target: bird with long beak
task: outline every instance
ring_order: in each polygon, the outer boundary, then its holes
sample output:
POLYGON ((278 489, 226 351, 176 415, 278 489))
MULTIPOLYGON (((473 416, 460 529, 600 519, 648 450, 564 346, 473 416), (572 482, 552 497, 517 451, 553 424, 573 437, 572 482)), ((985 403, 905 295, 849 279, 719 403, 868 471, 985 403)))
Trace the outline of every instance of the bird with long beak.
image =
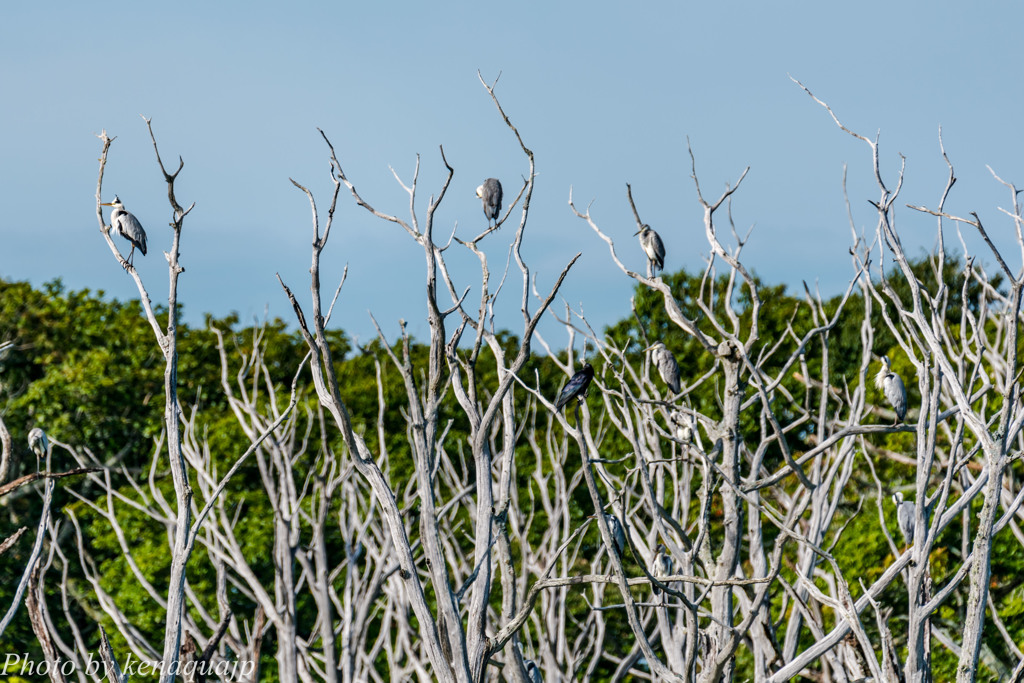
POLYGON ((133 265, 132 261, 134 252, 137 247, 145 257, 147 253, 147 239, 145 231, 136 217, 126 209, 116 194, 112 202, 100 205, 112 207, 111 218, 111 227, 119 234, 131 243, 132 248, 127 260, 129 265, 133 265))
POLYGON ((653 273, 664 268, 665 254, 665 248, 661 237, 647 224, 643 224, 641 228, 634 235, 640 235, 640 244, 648 259, 648 277, 653 276, 653 273))
POLYGON ((881 358, 882 366, 875 380, 876 387, 882 391, 885 397, 896 413, 896 417, 893 426, 903 423, 907 410, 907 392, 902 378, 892 370, 890 360, 886 355, 881 358))

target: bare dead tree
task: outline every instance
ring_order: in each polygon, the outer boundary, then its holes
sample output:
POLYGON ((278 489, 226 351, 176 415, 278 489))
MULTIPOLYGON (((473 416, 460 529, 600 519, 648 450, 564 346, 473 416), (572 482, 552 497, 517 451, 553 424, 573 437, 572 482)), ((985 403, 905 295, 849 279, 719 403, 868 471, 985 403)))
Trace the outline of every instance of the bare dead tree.
MULTIPOLYGON (((908 572, 909 616, 908 656, 905 669, 906 680, 926 680, 930 678, 928 644, 929 622, 936 609, 969 573, 969 587, 957 680, 973 681, 978 669, 984 619, 989 600, 990 555, 994 535, 1018 513, 1024 495, 1005 489, 1004 477, 1010 464, 1019 458, 1019 437, 1024 414, 1021 404, 1017 355, 1018 317, 1024 285, 1024 270, 1012 271, 988 235, 977 212, 969 220, 946 213, 944 206, 957 177, 940 139, 940 147, 950 173, 936 209, 907 205, 910 209, 936 216, 939 248, 934 263, 938 276, 935 290, 929 290, 914 274, 895 226, 895 203, 902 187, 903 167, 893 191, 883 182, 877 143, 846 128, 825 104, 816 98, 844 131, 869 145, 880 199, 872 203, 878 212, 877 235, 910 291, 910 302, 901 302, 884 271, 868 282, 871 296, 882 306, 884 322, 916 369, 922 404, 916 429, 917 467, 913 571, 908 572), (959 331, 945 321, 951 295, 941 276, 946 257, 943 236, 946 221, 973 228, 994 257, 1008 292, 995 288, 964 245, 963 294, 972 283, 981 289, 976 312, 964 296, 959 331), (932 597, 927 560, 940 532, 979 496, 982 502, 969 552, 953 578, 932 597), (980 454, 983 458, 980 476, 972 476, 966 464, 980 454), (951 501, 954 479, 962 473, 968 486, 951 501), (950 448, 944 477, 934 466, 943 449, 950 448)), ((1024 249, 1017 189, 994 175, 1010 192, 1012 210, 1006 211, 1023 257, 1024 249)))
MULTIPOLYGON (((275 588, 268 592, 256 575, 242 547, 240 517, 244 504, 225 495, 225 487, 254 453, 264 479, 280 477, 284 484, 297 455, 301 455, 308 433, 298 431, 299 422, 293 417, 297 400, 298 374, 293 381, 289 398, 278 396, 263 360, 262 336, 256 333, 253 355, 242 354, 238 382, 243 398, 238 397, 227 382, 228 356, 219 330, 222 371, 229 403, 249 443, 245 451, 235 457, 227 471, 219 471, 220 458, 213 458, 194 406, 182 424, 182 453, 196 480, 190 533, 208 557, 208 571, 216 577, 217 615, 207 612, 208 596, 197 594, 188 581, 184 581, 182 626, 185 634, 175 671, 199 681, 211 672, 226 672, 219 680, 243 680, 256 670, 267 609, 277 630, 294 634, 292 640, 279 642, 278 660, 294 672, 299 671, 296 652, 302 645, 296 630, 295 600, 301 580, 289 571, 298 541, 287 524, 282 539, 280 522, 284 515, 296 512, 289 504, 296 499, 281 494, 277 485, 268 492, 275 514, 276 549, 277 569, 275 588), (228 588, 244 593, 259 606, 250 631, 228 605, 228 588), (246 383, 251 374, 256 375, 251 395, 246 392, 246 383)), ((109 524, 131 573, 124 581, 134 581, 146 592, 157 609, 166 610, 169 602, 154 586, 135 560, 131 540, 121 523, 119 511, 126 508, 144 514, 171 537, 178 517, 162 492, 157 463, 164 444, 157 442, 145 488, 136 484, 127 471, 114 472, 107 468, 93 468, 92 485, 103 494, 96 498, 77 497, 95 514, 109 524), (123 492, 118 481, 128 482, 131 492, 123 492)), ((75 513, 68 511, 75 533, 77 564, 92 588, 91 598, 115 625, 138 661, 158 661, 161 653, 132 622, 131 610, 103 588, 102 579, 75 513)), ((66 656, 82 665, 90 655, 82 639, 76 638, 76 645, 66 656)), ((61 582, 67 621, 74 623, 66 604, 72 598, 66 580, 61 582)), ((82 462, 95 460, 94 456, 65 447, 71 456, 82 462)), ((58 550, 65 572, 70 561, 58 550)))
MULTIPOLYGON (((179 239, 186 214, 174 197, 174 180, 158 157, 173 213, 168 324, 160 325, 138 272, 118 252, 98 207, 100 227, 118 261, 135 281, 165 362, 165 423, 144 482, 102 464, 89 450, 55 442, 76 460, 96 495, 76 494, 82 506, 109 526, 133 582, 167 618, 161 643, 134 623, 132 609, 108 590, 77 512, 63 528, 49 513, 55 472, 0 483, 0 494, 44 480, 44 506, 31 559, 1 632, 23 595, 45 658, 83 664, 91 654, 72 605, 113 624, 134 658, 160 662, 163 679, 257 681, 260 652, 273 647, 280 681, 528 681, 535 666, 547 681, 580 680, 610 669, 612 680, 734 681, 741 653, 754 680, 932 681, 932 651, 946 647, 959 661, 959 681, 973 681, 980 665, 1010 677, 1024 659, 990 587, 993 540, 1002 531, 1024 546, 1020 453, 1024 452, 1017 349, 1024 267, 1010 268, 976 212, 966 218, 947 212, 954 167, 936 205, 898 207, 904 167, 891 191, 885 183, 878 143, 848 130, 821 100, 838 127, 869 145, 878 198, 873 200, 874 235, 859 235, 850 209, 852 279, 842 295, 829 301, 806 285, 778 330, 772 300, 743 261, 748 236, 738 233, 731 210, 748 170, 716 198, 705 198, 691 149, 691 171, 707 247, 706 266, 685 298, 665 277, 631 269, 597 216, 569 201, 572 212, 606 245, 616 270, 654 295, 669 323, 659 332, 646 329, 635 305, 637 339, 598 334, 580 311, 550 307, 579 254, 543 290, 522 255, 537 174, 534 155, 503 109, 492 84, 479 78, 527 163, 522 186, 502 217, 473 235, 441 234, 438 217, 456 170, 440 148, 443 180, 424 206, 418 202, 420 158, 409 182, 392 172, 410 199, 406 218, 379 209, 357 190, 323 131, 333 189, 324 221, 311 190, 292 180, 310 201, 313 232, 309 306, 282 281, 307 349, 288 390, 269 370, 265 332, 257 328, 244 346, 233 331, 216 329, 221 393, 243 438, 235 453, 216 452, 198 402, 190 407, 177 397, 176 301, 179 239), (377 416, 351 413, 329 324, 346 274, 328 304, 321 292, 321 263, 343 187, 355 203, 384 223, 397 226, 424 251, 428 338, 419 346, 401 320, 398 339, 381 338, 374 364, 377 416), (566 378, 576 373, 579 342, 595 372, 589 396, 557 411, 547 388, 525 371, 536 343, 566 378), (129 509, 169 539, 170 589, 161 592, 142 568, 121 519, 129 509), (923 279, 905 252, 895 223, 903 215, 936 217, 938 245, 923 279), (855 519, 878 527, 889 554, 870 576, 856 573, 845 556, 848 528, 855 519), (910 390, 910 410, 898 423, 871 381, 882 355, 892 355, 910 390), (889 496, 898 485, 877 473, 882 463, 905 466, 913 482, 897 489, 914 503, 913 542, 900 546, 889 496), (679 390, 667 387, 645 350, 658 341, 694 350, 702 370, 684 366, 679 390), (951 284, 947 265, 960 256, 944 239, 951 226, 977 232, 999 269, 987 274, 960 238, 964 267, 951 284), (514 341, 500 334, 494 305, 505 284, 518 278, 522 321, 514 341), (247 520, 248 503, 228 486, 243 466, 250 469, 265 518, 247 520), (941 574, 932 559, 954 529, 963 535, 962 551, 941 574), (565 358, 536 329, 546 312, 565 329, 565 358), (468 287, 448 256, 452 247, 475 255, 479 268, 468 287), (46 589, 57 571, 65 633, 55 628, 46 589), (955 596, 964 602, 962 637, 939 614, 955 596), (183 571, 188 563, 213 577, 215 595, 204 595, 183 571), (505 268, 491 271, 499 229, 515 215, 519 224, 500 247, 505 268), (260 524, 273 539, 254 556, 247 537, 260 524), (300 400, 305 361, 309 360, 315 396, 300 400), (169 501, 159 479, 166 454, 175 494, 169 501), (412 455, 411 473, 396 469, 395 445, 412 455), (981 635, 987 617, 1002 643, 994 649, 981 635), (72 566, 85 578, 87 596, 67 581, 72 566), (619 643, 611 635, 626 627, 631 638, 619 643), (838 331, 856 325, 840 347, 838 331), (887 601, 898 591, 906 609, 887 601), (574 500, 591 507, 581 519, 574 500)), ((1016 187, 996 177, 1010 193, 1009 221, 1024 259, 1024 221, 1016 187)), ((118 662, 103 632, 101 656, 119 680, 118 662)), ((626 200, 640 229, 642 212, 627 184, 626 200)), ((111 141, 104 132, 97 199, 111 141)))
POLYGON ((404 590, 419 623, 419 633, 432 667, 432 675, 442 680, 483 681, 489 660, 504 648, 507 662, 522 680, 526 677, 520 650, 512 639, 516 631, 490 639, 486 635, 494 618, 488 613, 496 559, 503 589, 502 622, 512 621, 519 607, 508 526, 516 432, 512 390, 516 376, 530 356, 530 343, 537 324, 576 259, 566 266, 535 313, 530 313, 530 271, 519 252, 527 225, 535 177, 533 154, 503 111, 492 86, 481 80, 529 162, 529 173, 519 197, 495 225, 471 240, 458 240, 479 257, 481 265, 481 302, 475 313, 464 307, 468 289, 460 294, 443 258, 446 248, 435 241, 435 212, 443 201, 454 171, 441 151, 447 175, 436 198, 430 197, 422 223, 416 207, 419 160, 411 184, 401 183, 410 198, 409 220, 379 211, 366 201, 347 177, 330 144, 334 193, 322 234, 315 202, 307 189, 294 183, 309 196, 313 214, 312 323, 307 320, 291 289, 285 287, 314 360, 314 381, 319 399, 338 427, 356 470, 372 488, 376 504, 387 523, 404 590), (329 238, 337 197, 343 183, 357 203, 379 219, 399 226, 423 248, 426 265, 427 318, 431 329, 423 385, 411 360, 409 335, 403 331, 397 353, 385 342, 385 351, 402 379, 410 428, 409 441, 414 453, 424 577, 420 573, 392 484, 378 465, 381 455, 372 453, 363 438, 352 429, 351 418, 340 395, 330 349, 326 342, 320 291, 320 256, 329 238), (442 399, 451 390, 470 426, 470 450, 476 473, 471 507, 476 510, 470 559, 473 570, 462 589, 451 581, 453 563, 440 510, 444 504, 437 482, 439 455, 445 451, 445 429, 441 415, 442 399), (521 205, 519 225, 510 248, 522 276, 523 327, 515 357, 507 360, 494 330, 490 269, 480 243, 505 221, 516 204, 521 205), (498 363, 497 386, 483 390, 477 364, 485 343, 498 363), (471 330, 474 337, 470 353, 458 351, 465 330, 471 330), (452 301, 447 307, 440 302, 438 273, 452 301), (424 597, 428 586, 439 606, 435 617, 424 597), (458 322, 450 334, 446 323, 453 314, 458 322), (502 435, 498 451, 493 440, 499 430, 502 435), (468 605, 462 607, 462 596, 468 592, 468 605))
MULTIPOLYGON (((174 533, 171 537, 171 578, 167 596, 167 618, 162 657, 162 672, 170 672, 175 669, 179 654, 186 565, 194 542, 190 534, 192 492, 180 445, 180 407, 177 394, 177 332, 178 324, 177 287, 178 279, 183 270, 178 261, 181 235, 185 218, 195 205, 184 209, 178 202, 175 195, 175 182, 184 165, 183 159, 179 159, 179 167, 170 174, 163 164, 152 129, 151 120, 145 119, 159 167, 167 186, 168 200, 172 209, 172 239, 170 252, 165 252, 170 275, 168 295, 168 321, 165 329, 159 322, 152 307, 149 295, 137 270, 122 257, 110 234, 110 227, 104 222, 102 210, 102 182, 109 149, 113 140, 103 131, 99 137, 103 144, 98 177, 96 197, 97 218, 101 231, 117 261, 134 280, 139 292, 139 296, 165 362, 165 414, 164 419, 167 443, 167 455, 175 490, 176 502, 174 533)), ((176 676, 172 673, 162 673, 162 680, 173 681, 176 676)))
MULTIPOLYGON (((801 330, 792 322, 783 338, 762 338, 758 325, 763 304, 755 281, 739 258, 746 239, 732 230, 734 247, 726 247, 716 214, 725 209, 747 173, 713 202, 704 198, 694 169, 693 175, 711 255, 689 318, 665 281, 628 269, 590 212, 571 207, 609 247, 613 261, 625 275, 661 294, 667 316, 681 338, 689 338, 715 361, 713 369, 676 395, 662 395, 645 362, 637 368, 628 352, 595 335, 579 314, 580 327, 567 317, 562 322, 599 350, 605 365, 595 382, 612 425, 633 450, 624 471, 597 460, 606 491, 591 487, 596 509, 617 498, 625 511, 633 497, 643 500, 644 515, 629 515, 641 570, 651 582, 655 539, 666 541, 676 566, 706 577, 706 591, 665 591, 677 611, 658 605, 658 636, 669 670, 690 680, 729 680, 740 643, 752 648, 756 680, 784 680, 816 663, 837 680, 884 679, 930 680, 929 623, 936 610, 969 574, 972 578, 964 647, 959 649, 961 680, 972 680, 979 664, 980 624, 986 608, 991 537, 1018 515, 1022 494, 1001 484, 1003 471, 1018 458, 1022 418, 1017 389, 1016 314, 1020 305, 1021 278, 1007 267, 978 220, 946 215, 941 208, 953 184, 952 168, 938 210, 910 207, 939 216, 940 241, 943 219, 973 226, 991 249, 1010 288, 1005 294, 966 259, 960 325, 954 329, 945 321, 951 293, 943 283, 944 246, 935 259, 936 291, 927 291, 913 271, 892 224, 898 188, 890 193, 881 179, 877 143, 857 135, 871 146, 876 180, 882 193, 876 237, 870 246, 854 234, 854 278, 836 310, 827 310, 820 296, 805 292, 811 326, 801 330), (918 450, 910 462, 917 464, 915 542, 902 556, 892 539, 893 561, 855 600, 856 577, 845 577, 832 553, 848 523, 839 512, 856 463, 879 455, 875 437, 900 431, 914 434, 918 450), (891 427, 872 425, 868 373, 878 354, 872 320, 880 316, 915 368, 922 404, 912 410, 916 423, 891 427), (939 535, 977 499, 983 502, 969 556, 941 590, 932 591, 929 558, 939 535), (830 372, 829 338, 851 296, 859 290, 863 307, 859 371, 852 384, 836 386, 830 372), (892 633, 874 601, 902 575, 908 590, 908 656, 904 663, 896 662, 892 633), (883 249, 912 293, 910 301, 901 298, 884 270, 869 278, 872 249, 883 249), (686 397, 715 386, 717 414, 693 409, 686 397), (778 573, 787 544, 795 554, 796 583, 792 585, 778 573), (698 479, 696 519, 685 509, 666 507, 665 500, 686 500, 698 479), (786 434, 807 433, 813 446, 799 455, 792 452, 786 434), (873 642, 859 614, 874 604, 879 640, 873 642), (768 588, 785 590, 781 613, 772 616, 768 588), (800 653, 800 632, 809 627, 817 643, 800 653), (760 587, 744 591, 729 582, 741 578, 762 580, 760 587), (986 457, 978 477, 967 466, 978 453, 986 457), (977 303, 968 307, 967 287, 976 285, 982 293, 977 303), (742 287, 748 304, 738 310, 736 292, 742 287), (792 393, 793 378, 805 387, 803 397, 792 393), (833 614, 836 625, 829 630, 822 609, 833 614), (818 372, 812 377, 809 359, 813 352, 818 372), (765 467, 772 460, 783 464, 773 472, 765 467), (777 541, 766 543, 765 524, 777 541), (722 517, 711 518, 712 499, 722 517)), ((651 639, 633 616, 633 592, 620 581, 623 608, 648 664, 657 678, 673 678, 648 656, 651 639)), ((581 433, 566 420, 564 428, 577 436, 583 459, 602 450, 584 405, 581 433)), ((1009 183, 1014 209, 1008 211, 1020 240, 1020 215, 1016 189, 1009 183)), ((879 522, 884 528, 889 515, 878 498, 879 522)), ((630 190, 628 197, 639 229, 642 224, 630 190)))

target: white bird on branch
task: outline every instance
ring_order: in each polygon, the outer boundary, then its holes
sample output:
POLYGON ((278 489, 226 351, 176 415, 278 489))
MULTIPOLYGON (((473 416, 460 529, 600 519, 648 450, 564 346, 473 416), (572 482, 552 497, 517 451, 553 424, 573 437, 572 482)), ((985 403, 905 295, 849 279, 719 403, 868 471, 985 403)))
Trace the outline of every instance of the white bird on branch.
POLYGON ((136 217, 126 209, 116 194, 113 202, 101 204, 112 207, 111 218, 111 227, 119 234, 130 242, 132 246, 128 259, 128 264, 132 265, 134 251, 137 247, 145 257, 147 253, 147 239, 145 231, 136 217))
POLYGON ((896 417, 893 426, 903 423, 907 410, 907 393, 902 378, 892 370, 890 359, 886 356, 882 356, 882 367, 875 380, 876 387, 883 392, 884 396, 895 411, 896 417))

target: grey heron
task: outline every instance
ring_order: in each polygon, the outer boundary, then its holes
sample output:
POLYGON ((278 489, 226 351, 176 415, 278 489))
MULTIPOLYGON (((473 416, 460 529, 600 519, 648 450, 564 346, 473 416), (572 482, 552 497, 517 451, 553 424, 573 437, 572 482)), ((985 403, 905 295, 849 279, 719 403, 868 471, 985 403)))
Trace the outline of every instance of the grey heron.
POLYGON ((594 371, 591 365, 585 362, 583 368, 574 374, 563 388, 555 404, 556 411, 561 410, 571 399, 576 398, 581 401, 585 398, 589 386, 594 375, 594 371))
POLYGON ((668 387, 675 393, 680 392, 680 370, 677 362, 673 355, 660 340, 646 349, 652 352, 652 359, 661 377, 668 387))
MULTIPOLYGON (((656 547, 656 552, 651 573, 656 578, 660 580, 664 583, 664 578, 672 574, 672 558, 664 544, 659 542, 656 547)), ((661 592, 657 586, 653 586, 653 593, 657 595, 661 592)))
POLYGON ((895 409, 896 419, 893 424, 894 426, 903 422, 907 411, 907 394, 905 386, 899 375, 892 371, 890 359, 886 356, 882 356, 882 367, 875 379, 876 387, 882 391, 889 404, 895 409))
POLYGON ((905 501, 902 492, 897 491, 892 497, 896 510, 897 524, 907 546, 912 545, 914 540, 915 522, 915 504, 909 501, 905 501))
POLYGON ((525 659, 524 662, 528 680, 532 683, 543 683, 543 679, 539 669, 535 662, 529 659, 525 659))
POLYGON ((125 209, 123 204, 116 194, 113 201, 102 205, 112 207, 111 218, 111 227, 119 234, 130 242, 132 246, 127 262, 131 265, 134 251, 137 247, 145 257, 147 253, 147 240, 145 231, 136 217, 125 209))
POLYGON ((36 427, 29 431, 28 442, 30 449, 37 457, 37 473, 40 469, 39 465, 41 460, 45 458, 49 450, 49 442, 46 433, 40 427, 36 427))
POLYGON ((476 190, 476 195, 482 200, 483 210, 489 222, 493 220, 497 224, 501 209, 503 193, 500 181, 494 178, 487 178, 476 190))
POLYGON ((653 275, 654 272, 664 268, 665 248, 661 238, 648 224, 643 224, 640 230, 634 235, 639 235, 640 244, 648 259, 649 263, 649 274, 653 275))

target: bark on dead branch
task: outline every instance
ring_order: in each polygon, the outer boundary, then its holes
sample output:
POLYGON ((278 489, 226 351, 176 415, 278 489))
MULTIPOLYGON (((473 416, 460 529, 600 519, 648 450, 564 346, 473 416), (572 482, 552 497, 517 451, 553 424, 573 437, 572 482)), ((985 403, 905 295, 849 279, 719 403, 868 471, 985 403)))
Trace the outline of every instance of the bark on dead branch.
MULTIPOLYGON (((333 189, 325 215, 309 188, 291 181, 310 201, 312 236, 309 303, 282 282, 307 349, 288 388, 272 377, 263 329, 243 348, 230 330, 216 330, 221 393, 243 438, 231 454, 215 453, 199 408, 179 403, 176 372, 178 247, 185 215, 173 189, 178 174, 160 166, 173 215, 168 324, 160 325, 138 272, 128 264, 165 363, 165 427, 144 482, 99 465, 90 452, 68 447, 79 468, 0 482, 0 495, 44 479, 44 505, 31 556, 1 632, 27 590, 25 605, 44 656, 83 663, 90 653, 75 606, 118 630, 118 656, 102 632, 101 653, 113 679, 124 679, 117 660, 253 665, 218 677, 225 681, 258 681, 260 654, 275 657, 277 678, 290 681, 528 681, 536 669, 546 682, 611 677, 666 681, 787 680, 797 676, 836 681, 933 679, 932 653, 945 647, 959 660, 959 681, 973 681, 980 667, 1019 673, 1022 654, 990 588, 994 538, 1000 533, 1023 545, 1024 493, 1019 486, 1024 439, 1017 346, 1024 277, 997 249, 978 212, 961 218, 945 207, 955 180, 951 165, 938 205, 898 205, 904 169, 887 185, 879 143, 834 123, 868 146, 878 196, 872 199, 873 236, 852 235, 850 284, 838 299, 827 300, 807 286, 785 316, 767 315, 774 302, 748 268, 732 214, 748 170, 716 198, 704 198, 692 148, 691 169, 707 250, 705 267, 682 293, 672 275, 643 275, 628 265, 645 256, 634 243, 621 255, 600 216, 569 201, 582 229, 607 245, 612 273, 651 291, 660 320, 648 319, 635 301, 633 337, 597 333, 579 310, 550 308, 580 254, 570 259, 543 293, 523 256, 532 198, 538 176, 534 155, 481 75, 511 144, 525 158, 523 186, 496 225, 459 232, 437 223, 458 163, 439 150, 440 185, 423 205, 419 156, 411 179, 395 178, 408 196, 408 214, 392 213, 359 191, 323 130, 333 189), (423 250, 427 337, 417 346, 402 321, 397 339, 382 338, 373 366, 377 415, 354 415, 329 323, 341 286, 325 306, 320 271, 342 190, 385 229, 397 226, 423 250), (66 545, 49 515, 55 478, 83 475, 99 495, 75 494, 81 508, 109 524, 131 581, 166 618, 160 641, 134 624, 132 608, 108 591, 76 510, 69 511, 66 545), (588 398, 557 412, 548 387, 525 370, 537 343, 566 379, 576 372, 579 341, 595 373, 588 398), (129 510, 169 539, 170 589, 148 575, 122 519, 129 510), (934 216, 939 248, 929 263, 931 278, 914 271, 895 225, 900 212, 934 216), (909 388, 910 411, 901 425, 871 382, 886 354, 909 388), (999 266, 1001 283, 975 265, 975 255, 949 252, 942 234, 951 224, 975 230, 999 266), (247 504, 230 485, 243 469, 253 475, 270 542, 253 557, 247 504), (871 573, 859 573, 847 539, 857 524, 879 534, 888 553, 871 573), (688 354, 681 387, 668 389, 649 349, 658 341, 688 354), (518 277, 522 322, 511 341, 494 311, 503 284, 518 277), (890 496, 897 491, 913 504, 913 543, 901 546, 890 496), (563 357, 536 330, 546 312, 566 331, 563 357), (45 588, 58 571, 64 634, 55 629, 45 588), (471 252, 480 270, 469 277, 453 267, 450 247, 471 252), (943 623, 939 609, 957 599, 965 605, 962 631, 943 623), (185 566, 214 578, 206 591, 190 582, 185 566), (998 634, 995 650, 981 638, 987 616, 998 634), (307 358, 314 396, 300 399, 307 358), (892 478, 894 463, 910 466, 905 484, 892 478), (161 487, 160 470, 169 467, 175 494, 161 487), (68 581, 70 566, 80 567, 86 586, 68 581), (950 279, 947 266, 956 256, 965 269, 950 279), (962 548, 946 548, 953 530, 963 534, 962 548), (611 519, 624 529, 621 551, 611 519), (491 271, 496 252, 506 264, 491 271)), ((1010 220, 1024 260, 1024 221, 1016 187, 997 178, 1011 194, 1010 220)), ((639 227, 644 210, 627 184, 626 201, 639 227)), ((101 229, 119 263, 124 263, 97 207, 101 229)), ((112 139, 104 134, 97 197, 112 139)), ((0 553, 19 540, 23 529, 0 545, 0 553)))

